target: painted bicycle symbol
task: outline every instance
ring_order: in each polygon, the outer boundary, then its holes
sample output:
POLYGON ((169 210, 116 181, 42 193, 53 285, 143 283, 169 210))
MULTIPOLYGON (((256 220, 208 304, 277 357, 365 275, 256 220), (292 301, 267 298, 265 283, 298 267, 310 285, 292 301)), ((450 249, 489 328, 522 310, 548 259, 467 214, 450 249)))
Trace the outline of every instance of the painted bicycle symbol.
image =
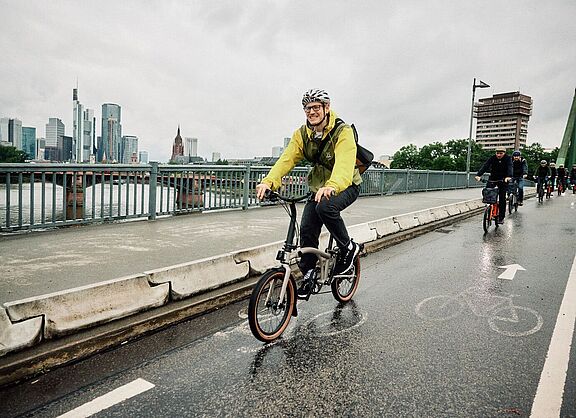
POLYGON ((543 320, 539 313, 530 308, 515 305, 512 298, 517 295, 500 296, 494 295, 487 295, 472 287, 456 295, 440 295, 427 298, 418 303, 415 310, 417 315, 424 320, 435 321, 444 321, 452 319, 460 315, 465 307, 469 308, 475 316, 487 318, 489 326, 492 330, 504 335, 514 337, 526 336, 539 331, 543 324, 543 320))

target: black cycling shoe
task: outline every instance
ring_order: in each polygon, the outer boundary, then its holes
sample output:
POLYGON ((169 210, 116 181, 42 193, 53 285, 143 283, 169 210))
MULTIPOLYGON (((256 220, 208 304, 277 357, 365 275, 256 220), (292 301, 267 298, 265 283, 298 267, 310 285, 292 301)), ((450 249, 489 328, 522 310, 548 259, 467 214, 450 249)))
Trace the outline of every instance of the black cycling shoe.
POLYGON ((350 242, 354 245, 352 249, 345 248, 343 253, 341 253, 335 267, 334 272, 336 275, 345 273, 351 268, 354 262, 360 251, 360 246, 352 241, 350 242))
POLYGON ((304 274, 303 280, 297 292, 298 296, 305 297, 310 295, 314 289, 316 281, 316 277, 315 270, 311 269, 304 274))
POLYGON ((500 219, 496 222, 499 222, 497 223, 501 225, 504 224, 504 219, 500 219))

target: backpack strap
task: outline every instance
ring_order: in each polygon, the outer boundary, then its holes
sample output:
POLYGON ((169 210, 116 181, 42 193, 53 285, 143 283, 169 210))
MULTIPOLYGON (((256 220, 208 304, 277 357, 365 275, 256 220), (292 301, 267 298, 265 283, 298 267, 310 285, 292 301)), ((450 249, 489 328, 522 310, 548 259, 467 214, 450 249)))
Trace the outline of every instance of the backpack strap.
POLYGON ((319 164, 320 162, 320 157, 322 153, 328 142, 332 140, 334 135, 337 131, 339 132, 338 128, 340 128, 340 126, 344 124, 343 120, 339 118, 336 118, 334 127, 332 129, 328 134, 324 140, 319 144, 318 150, 314 158, 314 164, 319 164))

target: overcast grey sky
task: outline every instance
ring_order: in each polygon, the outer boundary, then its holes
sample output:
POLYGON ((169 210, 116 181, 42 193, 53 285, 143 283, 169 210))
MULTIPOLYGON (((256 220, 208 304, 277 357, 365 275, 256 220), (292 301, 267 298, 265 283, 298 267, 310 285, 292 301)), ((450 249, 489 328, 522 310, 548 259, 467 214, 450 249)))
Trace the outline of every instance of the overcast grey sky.
POLYGON ((225 159, 270 155, 272 146, 280 146, 305 119, 300 104, 302 92, 311 87, 325 88, 332 98, 332 108, 346 121, 357 125, 362 143, 379 155, 392 154, 405 144, 423 144, 468 136, 473 77, 492 85, 490 89, 477 89, 477 98, 517 90, 534 98, 534 109, 528 128, 528 143, 539 142, 546 147, 560 146, 576 84, 576 0, 449 1, 321 0, 116 1, 0 0, 0 117, 17 117, 43 137, 49 116, 63 119, 67 135, 72 135, 72 91, 78 78, 80 102, 95 110, 100 135, 101 104, 111 102, 122 106, 122 133, 140 137, 140 148, 150 151, 150 160, 167 161, 178 124, 183 137, 198 137, 198 153, 208 159, 215 150, 225 159))

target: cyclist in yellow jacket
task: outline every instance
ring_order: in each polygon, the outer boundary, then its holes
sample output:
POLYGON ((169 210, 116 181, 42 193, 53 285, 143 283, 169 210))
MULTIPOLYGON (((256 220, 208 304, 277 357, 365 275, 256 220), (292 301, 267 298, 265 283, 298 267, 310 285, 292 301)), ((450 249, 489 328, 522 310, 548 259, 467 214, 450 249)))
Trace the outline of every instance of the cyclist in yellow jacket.
MULTIPOLYGON (((315 193, 307 202, 303 211, 300 230, 300 246, 318 248, 321 229, 324 224, 335 240, 340 248, 340 255, 335 268, 335 274, 342 274, 350 269, 359 252, 359 245, 353 242, 350 238, 340 212, 357 200, 362 179, 356 165, 356 144, 352 128, 338 119, 336 113, 330 109, 330 98, 324 90, 312 89, 304 93, 302 103, 306 117, 306 124, 295 131, 288 145, 268 174, 256 188, 257 198, 262 199, 269 188, 275 190, 280 187, 282 177, 292 170, 297 163, 304 159, 314 164, 308 176, 309 189, 315 193)), ((299 266, 304 276, 304 281, 298 292, 301 296, 309 294, 313 288, 315 280, 314 271, 317 259, 314 254, 303 254, 299 266)))

